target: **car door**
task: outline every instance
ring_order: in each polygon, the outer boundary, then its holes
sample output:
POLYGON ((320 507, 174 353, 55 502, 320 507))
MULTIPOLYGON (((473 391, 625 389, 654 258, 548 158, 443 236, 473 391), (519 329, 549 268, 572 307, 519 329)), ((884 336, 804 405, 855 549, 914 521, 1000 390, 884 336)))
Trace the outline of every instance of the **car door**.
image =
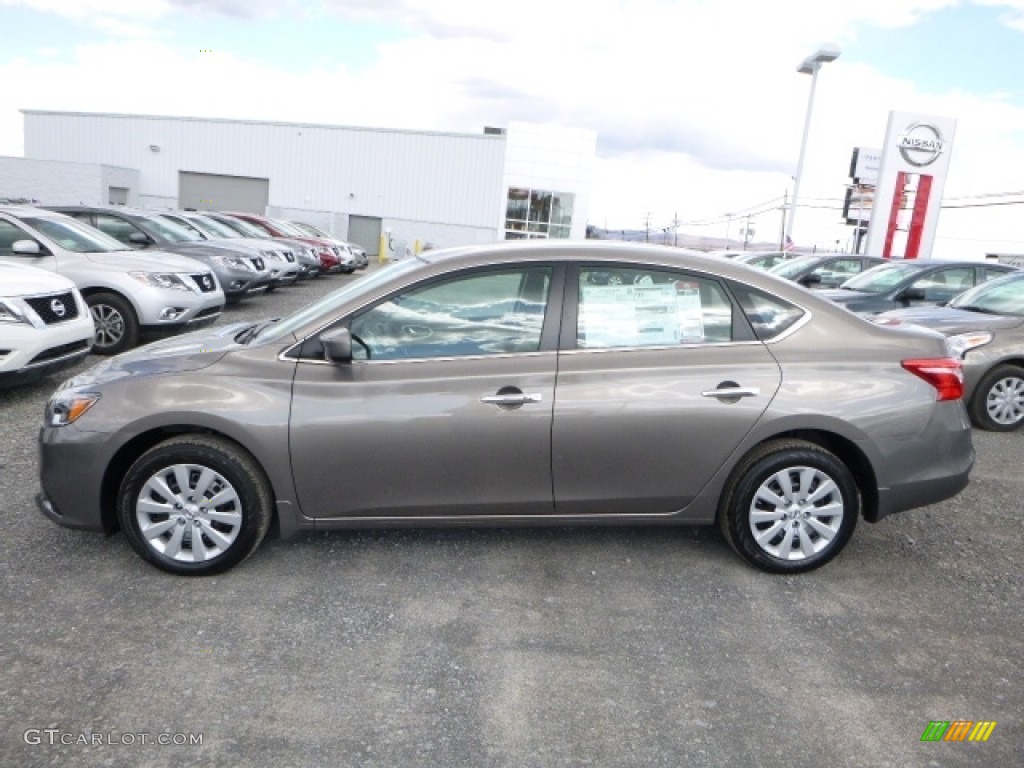
POLYGON ((135 224, 119 216, 98 212, 93 215, 93 225, 103 232, 129 247, 135 249, 143 249, 149 246, 152 242, 147 234, 135 224), (133 241, 132 236, 139 240, 133 241))
MULTIPOLYGON (((566 314, 563 323, 552 436, 553 480, 557 514, 661 514, 684 509, 727 460, 773 399, 781 381, 780 367, 762 342, 758 341, 726 286, 714 278, 669 270, 620 269, 627 278, 624 285, 594 285, 590 278, 591 271, 608 271, 608 265, 585 267, 567 277, 566 314)), ((770 325, 779 319, 769 300, 756 309, 761 321, 770 325)))
POLYGON ((57 259, 50 247, 37 236, 13 221, 0 217, 0 260, 15 264, 20 264, 48 270, 54 272, 58 271, 57 259), (27 240, 36 243, 40 249, 39 254, 23 254, 15 253, 13 249, 14 243, 27 240))
POLYGON ((861 272, 864 268, 864 263, 862 259, 855 257, 836 259, 823 263, 810 272, 820 278, 815 287, 824 288, 835 288, 851 277, 861 272))
POLYGON ((947 302, 975 285, 975 269, 970 266, 956 266, 932 270, 913 281, 904 293, 908 297, 903 304, 910 307, 941 304, 947 302))
POLYGON ((551 420, 557 360, 557 327, 561 303, 561 271, 552 265, 528 264, 457 272, 397 293, 336 323, 351 327, 354 360, 346 364, 327 364, 315 338, 303 344, 303 359, 297 367, 290 424, 291 462, 302 513, 312 518, 469 516, 474 515, 547 515, 553 511, 551 480, 551 420))

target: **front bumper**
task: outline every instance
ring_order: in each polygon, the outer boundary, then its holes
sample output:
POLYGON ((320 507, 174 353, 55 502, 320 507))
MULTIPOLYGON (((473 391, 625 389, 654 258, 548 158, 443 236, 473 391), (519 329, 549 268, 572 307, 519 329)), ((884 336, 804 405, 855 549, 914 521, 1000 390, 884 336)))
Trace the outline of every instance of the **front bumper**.
POLYGON ((39 460, 41 492, 35 497, 39 510, 52 521, 64 527, 80 530, 112 532, 117 528, 115 508, 103 510, 102 479, 109 458, 106 454, 105 445, 108 434, 83 432, 70 425, 59 428, 43 426, 39 436, 39 460))
POLYGON ((84 313, 74 321, 38 328, 24 324, 5 324, 2 330, 3 337, 0 343, 0 387, 12 386, 34 380, 53 372, 72 365, 87 356, 93 345, 94 329, 90 314, 84 313))

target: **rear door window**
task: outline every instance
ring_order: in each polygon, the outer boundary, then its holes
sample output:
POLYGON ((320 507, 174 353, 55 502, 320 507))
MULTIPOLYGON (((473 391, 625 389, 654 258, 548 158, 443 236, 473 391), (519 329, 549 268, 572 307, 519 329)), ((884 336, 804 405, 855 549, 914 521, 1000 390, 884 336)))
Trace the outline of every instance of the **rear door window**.
POLYGON ((723 286, 718 282, 705 277, 668 271, 601 266, 581 268, 579 275, 579 305, 576 340, 577 347, 588 349, 671 346, 730 342, 734 340, 733 304, 723 286))

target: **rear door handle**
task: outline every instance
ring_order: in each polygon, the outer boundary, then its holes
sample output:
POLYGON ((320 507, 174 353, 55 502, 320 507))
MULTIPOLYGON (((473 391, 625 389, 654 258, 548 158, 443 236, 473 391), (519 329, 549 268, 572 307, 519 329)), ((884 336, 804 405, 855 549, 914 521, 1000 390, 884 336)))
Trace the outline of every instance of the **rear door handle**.
POLYGON ((702 397, 721 398, 732 398, 755 397, 760 395, 760 389, 756 387, 728 387, 712 390, 701 391, 702 397))

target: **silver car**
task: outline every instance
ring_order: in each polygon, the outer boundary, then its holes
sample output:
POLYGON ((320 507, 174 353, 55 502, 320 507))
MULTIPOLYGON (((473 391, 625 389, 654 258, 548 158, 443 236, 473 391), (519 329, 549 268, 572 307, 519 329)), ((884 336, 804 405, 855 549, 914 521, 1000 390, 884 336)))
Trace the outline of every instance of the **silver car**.
POLYGON ((919 329, 896 331, 874 325, 789 282, 744 266, 673 248, 615 243, 532 242, 432 251, 387 266, 282 320, 225 327, 122 355, 66 382, 49 401, 41 434, 41 510, 53 521, 72 528, 110 532, 120 528, 139 555, 161 569, 180 574, 215 574, 237 564, 254 551, 272 525, 285 537, 304 531, 388 526, 662 524, 716 524, 743 559, 769 572, 795 573, 819 567, 841 552, 861 517, 873 523, 893 513, 949 499, 966 486, 974 458, 970 428, 961 399, 961 370, 940 334, 919 329), (627 275, 624 285, 594 284, 591 272, 627 275))
POLYGON ((1024 273, 1016 272, 975 287, 956 297, 945 306, 925 307, 885 312, 875 316, 878 323, 889 325, 917 325, 937 330, 946 335, 955 353, 962 357, 965 377, 965 401, 974 426, 991 431, 1011 431, 1024 427, 1024 273))
POLYGON ((91 311, 96 330, 94 353, 104 355, 116 354, 135 346, 142 338, 163 336, 200 328, 216 321, 225 305, 225 296, 216 278, 207 266, 193 259, 175 254, 153 253, 142 254, 132 250, 94 228, 58 213, 28 207, 0 206, 0 261, 39 267, 68 277, 78 287, 91 311))
POLYGON ((293 284, 297 278, 312 278, 318 276, 320 262, 314 249, 298 241, 279 241, 264 236, 250 237, 220 221, 201 213, 190 211, 163 212, 160 216, 191 231, 198 237, 208 241, 221 241, 252 248, 257 251, 272 272, 271 290, 279 285, 293 284))

